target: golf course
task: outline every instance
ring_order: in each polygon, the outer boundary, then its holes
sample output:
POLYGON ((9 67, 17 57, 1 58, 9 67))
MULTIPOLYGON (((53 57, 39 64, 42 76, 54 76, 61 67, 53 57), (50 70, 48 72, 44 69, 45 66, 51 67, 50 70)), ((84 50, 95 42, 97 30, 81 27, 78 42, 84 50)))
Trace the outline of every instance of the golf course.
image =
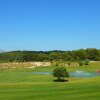
POLYGON ((100 0, 0 0, 0 100, 100 100, 100 0))
MULTIPOLYGON (((51 74, 44 74, 47 72, 52 72, 55 67, 54 66, 44 67, 43 66, 32 68, 25 67, 7 68, 4 69, 0 68, 0 100, 99 100, 100 98, 100 79, 99 72, 98 72, 100 69, 100 62, 90 62, 90 64, 85 66, 67 66, 65 67, 69 73, 75 73, 79 74, 79 76, 84 72, 91 73, 98 73, 98 76, 94 76, 89 78, 88 77, 78 77, 70 76, 69 78, 65 78, 66 82, 55 82, 56 77, 52 77, 54 76, 51 74)), ((90 74, 85 74, 88 75, 90 74)))

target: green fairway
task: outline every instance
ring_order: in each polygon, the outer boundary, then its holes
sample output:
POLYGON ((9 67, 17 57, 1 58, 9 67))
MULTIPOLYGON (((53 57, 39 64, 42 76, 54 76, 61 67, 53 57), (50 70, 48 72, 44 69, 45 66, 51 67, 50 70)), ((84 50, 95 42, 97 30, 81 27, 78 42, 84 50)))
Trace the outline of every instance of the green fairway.
MULTIPOLYGON (((32 74, 29 72, 40 71, 38 72, 48 71, 52 71, 54 67, 41 67, 37 68, 31 69, 26 68, 22 68, 10 69, 0 70, 0 100, 99 100, 100 98, 100 77, 90 78, 75 78, 71 77, 67 79, 70 81, 66 82, 55 82, 52 80, 56 79, 51 75, 38 75, 32 74)), ((68 71, 71 72, 77 70, 83 70, 91 72, 95 72, 99 70, 100 68, 100 64, 98 63, 93 64, 93 63, 88 66, 75 67, 67 67, 68 71)))

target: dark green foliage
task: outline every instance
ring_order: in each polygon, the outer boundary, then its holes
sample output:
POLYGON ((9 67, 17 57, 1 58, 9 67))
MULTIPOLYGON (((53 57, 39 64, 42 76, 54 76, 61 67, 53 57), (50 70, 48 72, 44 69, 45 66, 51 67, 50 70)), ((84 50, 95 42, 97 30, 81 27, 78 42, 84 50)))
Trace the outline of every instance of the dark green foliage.
POLYGON ((87 58, 91 60, 97 60, 94 58, 99 57, 100 57, 99 53, 100 51, 100 50, 98 50, 94 48, 88 48, 87 50, 86 48, 87 58))
POLYGON ((58 78, 59 81, 61 78, 69 77, 69 73, 67 72, 66 68, 62 67, 58 67, 54 69, 53 72, 53 76, 58 78))
POLYGON ((71 62, 68 62, 68 66, 72 65, 71 64, 71 62))
POLYGON ((84 62, 83 61, 79 61, 79 66, 83 66, 84 64, 84 62))
POLYGON ((52 51, 16 51, 6 52, 0 53, 0 62, 16 62, 31 61, 62 61, 60 60, 65 61, 85 61, 87 59, 91 60, 95 60, 99 61, 100 59, 100 50, 93 48, 89 48, 85 50, 83 49, 76 50, 70 51, 56 51, 58 50, 52 51))

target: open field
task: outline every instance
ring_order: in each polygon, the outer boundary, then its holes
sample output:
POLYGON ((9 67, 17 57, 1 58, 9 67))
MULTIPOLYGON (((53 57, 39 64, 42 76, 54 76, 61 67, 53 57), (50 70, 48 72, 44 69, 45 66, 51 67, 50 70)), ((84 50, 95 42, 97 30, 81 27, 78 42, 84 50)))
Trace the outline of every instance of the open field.
MULTIPOLYGON (((56 79, 51 75, 37 75, 30 73, 35 71, 40 72, 52 71, 54 67, 43 67, 31 68, 23 67, 19 68, 20 67, 16 68, 8 68, 4 70, 0 69, 0 100, 99 100, 100 98, 100 77, 90 78, 76 78, 70 77, 68 82, 55 82, 52 80, 56 79)), ((67 68, 69 72, 72 72, 78 70, 82 70, 92 72, 97 72, 100 68, 100 62, 92 62, 90 65, 86 66, 80 66, 82 67, 76 66, 65 67, 67 68)))

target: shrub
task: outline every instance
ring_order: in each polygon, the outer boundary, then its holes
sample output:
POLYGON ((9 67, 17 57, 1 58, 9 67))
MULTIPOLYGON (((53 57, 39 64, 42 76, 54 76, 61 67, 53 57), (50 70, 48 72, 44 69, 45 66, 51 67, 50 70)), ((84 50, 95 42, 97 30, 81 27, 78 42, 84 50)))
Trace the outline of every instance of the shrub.
POLYGON ((68 62, 68 66, 72 65, 70 64, 72 63, 68 62))
POLYGON ((82 62, 81 60, 79 63, 79 66, 83 66, 84 64, 83 60, 82 62))
POLYGON ((85 61, 85 65, 89 65, 89 59, 86 59, 85 61))
POLYGON ((67 72, 66 68, 62 67, 58 67, 53 70, 53 75, 55 78, 56 76, 59 81, 61 78, 69 77, 69 73, 67 72))

